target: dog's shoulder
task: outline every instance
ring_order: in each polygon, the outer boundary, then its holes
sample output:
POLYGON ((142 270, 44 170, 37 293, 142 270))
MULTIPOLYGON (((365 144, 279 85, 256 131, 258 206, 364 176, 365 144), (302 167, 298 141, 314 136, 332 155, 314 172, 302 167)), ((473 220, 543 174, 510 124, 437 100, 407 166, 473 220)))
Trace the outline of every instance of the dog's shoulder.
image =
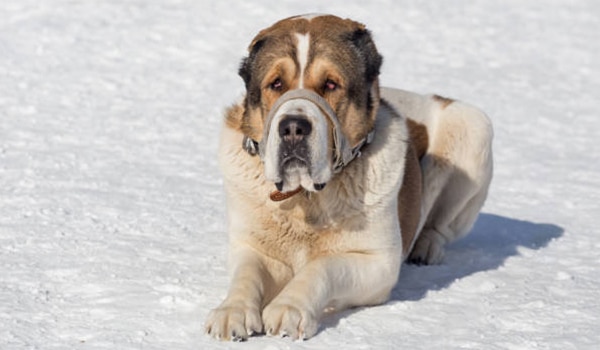
MULTIPOLYGON (((398 193, 404 172, 405 160, 410 140, 406 120, 388 104, 383 99, 377 113, 373 142, 365 148, 361 157, 356 160, 356 167, 363 168, 362 171, 365 175, 361 184, 367 189, 365 195, 365 203, 382 203, 387 198, 392 198, 398 193)), ((350 181, 357 181, 355 176, 344 176, 350 181)))

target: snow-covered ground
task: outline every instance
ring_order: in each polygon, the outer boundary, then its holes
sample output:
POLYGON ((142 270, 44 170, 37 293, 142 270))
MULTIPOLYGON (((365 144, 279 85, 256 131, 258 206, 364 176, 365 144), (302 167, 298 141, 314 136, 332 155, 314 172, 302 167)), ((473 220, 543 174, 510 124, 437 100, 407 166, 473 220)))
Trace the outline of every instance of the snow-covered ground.
POLYGON ((594 0, 398 1, 256 1, 69 1, 4 0, 0 4, 0 349, 382 349, 592 349, 600 343, 600 163, 598 100, 600 96, 600 3, 594 0), (325 319, 317 336, 306 342, 257 336, 242 344, 219 343, 204 335, 201 327, 209 310, 219 303, 227 291, 225 213, 221 179, 216 164, 216 146, 222 110, 243 93, 243 84, 235 71, 247 45, 258 30, 285 16, 309 12, 329 12, 358 19, 369 26, 385 59, 382 75, 383 84, 423 92, 433 92, 471 102, 485 110, 495 123, 495 175, 488 200, 471 236, 450 246, 444 265, 429 267, 405 266, 391 301, 381 306, 349 310, 325 319))

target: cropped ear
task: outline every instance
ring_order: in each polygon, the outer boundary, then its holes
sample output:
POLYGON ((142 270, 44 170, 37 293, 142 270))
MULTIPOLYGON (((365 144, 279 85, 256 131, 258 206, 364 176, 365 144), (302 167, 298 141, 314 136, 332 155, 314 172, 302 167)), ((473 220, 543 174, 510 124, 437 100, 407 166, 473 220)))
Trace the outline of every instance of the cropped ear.
POLYGON ((350 36, 350 40, 358 51, 360 56, 364 63, 365 69, 365 77, 368 84, 372 84, 379 75, 383 58, 378 52, 370 33, 363 25, 359 25, 358 28, 353 31, 350 36))
POLYGON ((245 102, 246 104, 255 106, 260 103, 261 93, 259 83, 252 78, 257 56, 266 42, 266 38, 260 38, 260 33, 249 47, 249 55, 242 59, 238 73, 244 81, 246 90, 246 97, 245 102))
POLYGON ((265 38, 260 38, 259 39, 260 35, 255 38, 251 44, 248 49, 249 55, 243 58, 239 68, 238 73, 243 80, 247 90, 249 86, 252 74, 252 69, 257 55, 260 50, 263 46, 265 42, 265 38))

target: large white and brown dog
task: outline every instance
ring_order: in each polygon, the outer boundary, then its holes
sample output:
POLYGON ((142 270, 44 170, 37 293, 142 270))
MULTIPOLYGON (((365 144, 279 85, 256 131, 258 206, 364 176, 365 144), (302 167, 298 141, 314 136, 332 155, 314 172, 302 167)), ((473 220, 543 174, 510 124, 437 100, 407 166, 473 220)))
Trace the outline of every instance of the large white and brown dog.
POLYGON ((329 15, 310 15, 285 19, 260 32, 252 42, 239 70, 246 87, 245 100, 227 110, 220 146, 220 162, 226 185, 232 282, 227 298, 207 316, 206 331, 219 340, 244 340, 251 334, 285 335, 295 338, 309 338, 317 332, 319 319, 324 311, 386 302, 398 279, 403 260, 419 264, 441 263, 445 245, 469 232, 485 200, 492 175, 492 126, 486 115, 476 108, 447 98, 379 87, 378 76, 382 59, 363 24, 329 15))

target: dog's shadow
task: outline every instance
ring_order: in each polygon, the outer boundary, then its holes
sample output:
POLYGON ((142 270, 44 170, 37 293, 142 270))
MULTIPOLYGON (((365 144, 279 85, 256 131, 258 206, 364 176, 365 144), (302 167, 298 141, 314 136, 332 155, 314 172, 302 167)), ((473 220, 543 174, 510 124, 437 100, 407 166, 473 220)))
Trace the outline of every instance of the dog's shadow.
MULTIPOLYGON (((449 287, 455 281, 475 273, 498 269, 508 258, 520 255, 520 249, 536 250, 546 247, 549 243, 562 235, 564 231, 561 227, 551 224, 523 221, 491 214, 481 213, 471 233, 465 238, 447 246, 444 262, 440 265, 426 266, 403 265, 398 283, 392 291, 390 302, 415 301, 424 298, 429 291, 441 290, 449 287)), ((321 330, 336 326, 339 320, 362 309, 356 308, 327 316, 323 321, 321 330)))
POLYGON ((475 273, 496 269, 503 265, 508 258, 520 255, 520 249, 538 250, 545 247, 553 240, 561 236, 564 231, 561 227, 551 224, 528 222, 495 215, 481 213, 472 231, 467 237, 448 246, 443 264, 432 266, 425 266, 403 265, 399 280, 391 295, 391 301, 414 301, 422 299, 428 291, 446 289, 455 281, 475 273))

